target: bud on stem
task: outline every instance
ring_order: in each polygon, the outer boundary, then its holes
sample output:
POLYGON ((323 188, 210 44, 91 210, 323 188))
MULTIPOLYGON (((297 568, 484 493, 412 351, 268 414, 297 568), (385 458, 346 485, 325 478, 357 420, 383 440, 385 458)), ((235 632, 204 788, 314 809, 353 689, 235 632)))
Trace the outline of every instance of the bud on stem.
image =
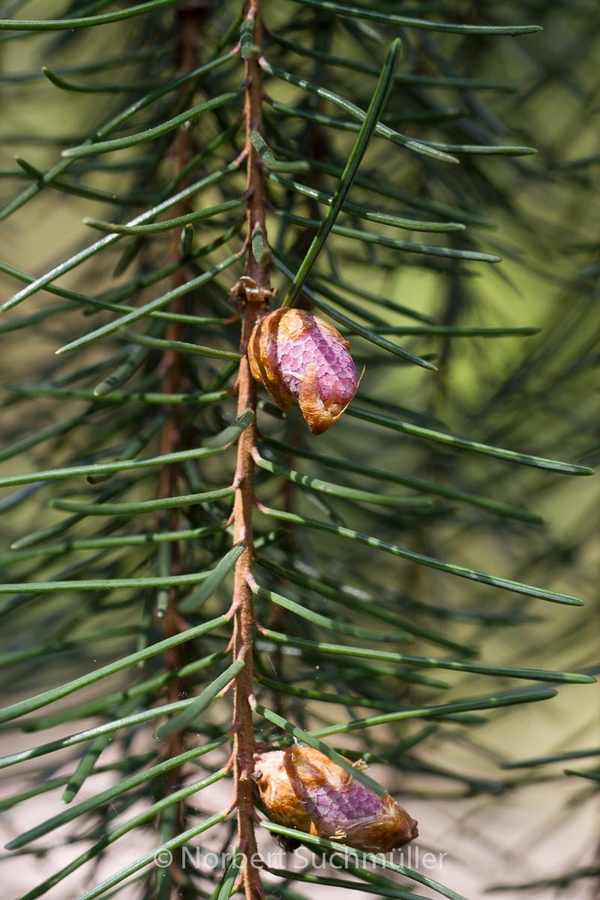
POLYGON ((387 852, 405 845, 418 836, 417 823, 387 792, 379 793, 330 760, 324 753, 313 748, 293 746, 285 751, 275 751, 257 754, 255 761, 255 780, 262 807, 268 816, 278 824, 339 842, 366 852, 387 852))
POLYGON ((338 420, 355 395, 359 381, 355 364, 349 352, 349 344, 333 326, 311 313, 296 309, 277 309, 258 322, 251 335, 248 347, 248 355, 252 376, 261 383, 282 411, 298 405, 312 434, 321 434, 338 420))

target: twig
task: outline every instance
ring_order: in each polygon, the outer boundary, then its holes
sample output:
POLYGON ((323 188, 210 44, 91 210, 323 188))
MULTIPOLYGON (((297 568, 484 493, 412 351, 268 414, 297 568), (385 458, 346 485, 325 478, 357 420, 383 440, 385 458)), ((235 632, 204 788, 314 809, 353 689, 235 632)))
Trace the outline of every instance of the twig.
MULTIPOLYGON (((180 74, 192 71, 198 64, 202 12, 184 5, 177 10, 180 28, 179 51, 179 66, 180 74)), ((174 350, 166 350, 161 365, 163 392, 167 394, 184 392, 186 378, 181 354, 174 350)), ((183 448, 179 407, 173 405, 163 428, 161 442, 161 454, 168 454, 183 448)), ((179 128, 175 134, 172 151, 178 171, 183 171, 194 154, 193 136, 189 129, 179 128)), ((169 637, 180 632, 187 625, 177 610, 178 590, 173 586, 169 591, 169 599, 164 622, 165 637, 169 637)), ((168 672, 179 672, 191 659, 192 648, 185 642, 165 654, 165 666, 168 672)), ((160 470, 159 497, 169 497, 177 494, 178 466, 166 465, 160 470)), ((163 752, 166 758, 178 757, 185 749, 185 732, 179 728, 167 737, 163 752)), ((189 692, 186 680, 176 677, 169 682, 166 702, 171 703, 185 698, 189 692)), ((181 766, 169 770, 164 779, 164 794, 169 797, 181 782, 182 777, 181 766)), ((180 897, 179 888, 187 881, 174 856, 169 875, 173 893, 180 897)), ((175 541, 169 545, 169 573, 181 574, 182 564, 179 544, 175 541)), ((179 804, 172 816, 171 827, 178 831, 185 830, 185 804, 179 804)), ((181 322, 169 321, 165 337, 170 341, 179 341, 183 338, 181 322)), ((181 255, 179 230, 172 230, 170 240, 170 256, 176 261, 181 255)), ((172 275, 172 287, 177 288, 186 281, 187 273, 181 265, 172 275)), ((176 509, 169 512, 166 524, 169 530, 177 530, 180 512, 176 509)), ((183 201, 174 208, 175 216, 182 216, 194 209, 189 201, 183 201)), ((185 312, 186 297, 180 297, 173 304, 173 312, 185 312)), ((185 85, 178 94, 180 103, 189 104, 189 86, 185 85)))
MULTIPOLYGON (((245 855, 244 867, 241 873, 247 900, 259 900, 264 896, 258 868, 252 864, 252 858, 257 853, 253 785, 254 752, 256 748, 253 723, 254 681, 252 650, 254 634, 254 618, 251 586, 253 543, 254 463, 252 455, 256 438, 256 430, 253 422, 241 435, 238 444, 235 484, 236 490, 233 517, 235 543, 244 540, 248 545, 236 564, 233 599, 234 621, 233 660, 244 660, 245 666, 236 679, 234 694, 234 771, 238 826, 239 851, 245 855)), ((245 64, 245 106, 247 181, 247 228, 245 276, 233 292, 244 301, 241 347, 244 352, 255 323, 265 312, 271 295, 268 252, 255 259, 251 236, 259 229, 266 241, 264 174, 258 154, 250 140, 251 132, 262 134, 262 74, 256 55, 250 53, 245 64)), ((248 360, 245 354, 240 363, 238 383, 238 414, 248 408, 256 409, 255 385, 250 372, 248 360)), ((261 44, 260 0, 248 0, 246 12, 246 33, 252 29, 252 43, 259 49, 261 44)))

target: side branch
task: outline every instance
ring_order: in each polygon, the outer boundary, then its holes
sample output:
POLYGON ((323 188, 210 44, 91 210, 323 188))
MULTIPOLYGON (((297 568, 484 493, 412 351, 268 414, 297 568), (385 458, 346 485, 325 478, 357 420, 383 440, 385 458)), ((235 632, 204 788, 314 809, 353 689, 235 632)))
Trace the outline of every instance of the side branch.
MULTIPOLYGON (((197 11, 181 8, 178 12, 179 38, 179 67, 182 74, 192 71, 198 64, 202 17, 197 11)), ((160 369, 163 393, 170 394, 186 391, 186 376, 181 354, 169 349, 163 357, 160 369)), ((161 436, 161 454, 166 455, 184 447, 179 408, 175 406, 170 408, 161 436)), ((172 149, 177 169, 182 172, 195 152, 193 138, 188 130, 181 128, 175 134, 172 149)), ((171 587, 164 622, 165 637, 173 636, 187 627, 177 609, 179 595, 176 587, 171 587)), ((171 673, 179 672, 191 659, 192 648, 187 644, 182 644, 165 653, 165 669, 171 673)), ((164 465, 160 472, 159 498, 171 497, 177 494, 180 475, 176 466, 164 465)), ((185 804, 179 804, 162 818, 162 826, 170 836, 187 828, 185 804)), ((174 731, 165 741, 162 751, 165 758, 178 757, 185 749, 185 730, 174 731)), ((167 702, 171 703, 188 696, 188 684, 185 679, 174 677, 167 686, 167 702)), ((168 545, 168 569, 171 574, 181 574, 184 565, 178 542, 168 545)), ((182 780, 181 766, 169 769, 164 778, 164 795, 170 797, 182 780)), ((174 859, 169 872, 172 894, 179 896, 179 886, 186 878, 174 859)), ((182 327, 180 322, 168 322, 165 338, 176 343, 182 339, 182 327)), ((162 525, 174 531, 180 527, 178 510, 171 510, 162 521, 162 525)), ((170 241, 170 256, 174 262, 180 258, 179 233, 173 230, 170 241)), ((174 273, 171 280, 172 288, 178 288, 190 276, 181 266, 174 273)), ((178 103, 182 109, 190 105, 189 87, 179 90, 178 103)), ((194 209, 189 201, 182 201, 175 208, 175 215, 185 215, 194 209)), ((171 308, 178 313, 186 311, 186 298, 180 296, 171 308)))

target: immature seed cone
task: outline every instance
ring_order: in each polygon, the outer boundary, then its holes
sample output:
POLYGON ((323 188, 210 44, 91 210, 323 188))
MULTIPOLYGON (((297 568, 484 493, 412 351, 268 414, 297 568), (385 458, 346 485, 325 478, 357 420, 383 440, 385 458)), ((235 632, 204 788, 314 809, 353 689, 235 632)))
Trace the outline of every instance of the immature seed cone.
POLYGON ((314 314, 299 309, 277 309, 258 322, 251 335, 248 347, 248 355, 252 376, 261 382, 277 405, 283 410, 298 405, 312 433, 321 434, 337 421, 355 395, 359 381, 356 368, 348 349, 349 345, 335 328, 314 314))
POLYGON ((255 780, 261 804, 267 815, 278 824, 339 842, 366 852, 388 852, 404 845, 418 836, 417 824, 389 794, 380 795, 357 779, 318 750, 307 747, 292 747, 285 751, 273 751, 256 755, 255 780))
POLYGON ((312 820, 306 811, 301 801, 293 789, 285 767, 285 751, 271 751, 266 753, 256 754, 254 778, 261 805, 267 816, 278 824, 308 833, 311 831, 312 820))

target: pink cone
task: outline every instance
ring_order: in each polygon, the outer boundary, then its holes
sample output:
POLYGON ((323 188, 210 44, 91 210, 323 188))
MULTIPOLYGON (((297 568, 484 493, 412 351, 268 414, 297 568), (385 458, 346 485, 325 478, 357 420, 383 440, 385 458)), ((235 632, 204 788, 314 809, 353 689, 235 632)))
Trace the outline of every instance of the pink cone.
POLYGON ((252 332, 248 348, 248 356, 253 377, 262 383, 278 406, 283 410, 298 405, 312 433, 321 434, 338 420, 355 395, 359 380, 355 364, 349 352, 349 345, 335 328, 314 314, 299 309, 278 309, 259 321, 252 332))

